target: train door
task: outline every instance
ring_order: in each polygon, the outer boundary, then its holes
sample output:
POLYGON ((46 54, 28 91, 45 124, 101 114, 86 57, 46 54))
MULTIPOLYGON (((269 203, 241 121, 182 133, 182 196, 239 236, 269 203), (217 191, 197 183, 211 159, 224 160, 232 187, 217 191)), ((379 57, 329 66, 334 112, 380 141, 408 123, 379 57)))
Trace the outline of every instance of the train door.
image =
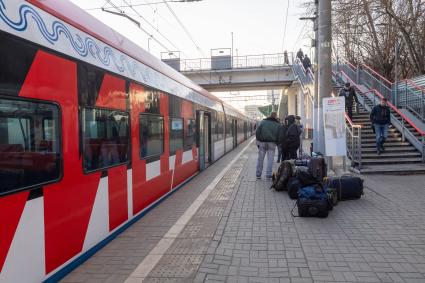
POLYGON ((248 136, 248 129, 247 125, 248 127, 246 120, 244 123, 244 140, 247 140, 248 136))
POLYGON ((234 132, 233 139, 233 147, 235 148, 238 144, 237 136, 238 132, 238 128, 237 121, 235 118, 233 121, 233 134, 234 132))
POLYGON ((199 167, 200 171, 206 169, 209 165, 211 161, 211 122, 210 115, 202 111, 197 111, 197 130, 198 134, 199 156, 199 167))

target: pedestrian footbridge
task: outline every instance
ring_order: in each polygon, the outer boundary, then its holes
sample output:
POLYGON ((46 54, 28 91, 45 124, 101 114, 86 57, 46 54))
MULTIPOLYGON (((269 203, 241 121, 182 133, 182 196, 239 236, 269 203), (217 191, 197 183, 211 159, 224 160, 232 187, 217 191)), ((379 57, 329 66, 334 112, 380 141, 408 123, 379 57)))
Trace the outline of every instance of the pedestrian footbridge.
POLYGON ((242 56, 233 56, 218 53, 218 55, 212 55, 211 58, 189 59, 184 60, 168 59, 162 60, 179 71, 193 81, 207 90, 212 92, 223 91, 265 90, 282 89, 292 85, 295 79, 296 79, 292 70, 292 53, 289 58, 285 53, 242 56))

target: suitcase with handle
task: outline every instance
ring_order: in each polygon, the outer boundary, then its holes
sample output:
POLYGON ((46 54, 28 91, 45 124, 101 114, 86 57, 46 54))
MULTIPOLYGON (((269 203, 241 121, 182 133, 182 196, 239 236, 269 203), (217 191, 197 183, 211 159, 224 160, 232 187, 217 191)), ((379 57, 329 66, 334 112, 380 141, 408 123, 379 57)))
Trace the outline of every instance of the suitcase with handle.
POLYGON ((310 161, 308 166, 309 168, 310 174, 321 181, 327 176, 327 166, 324 157, 320 156, 315 156, 317 157, 312 157, 310 161))
POLYGON ((327 178, 326 183, 329 188, 334 188, 337 194, 337 198, 340 202, 342 200, 359 199, 364 193, 363 179, 353 176, 344 176, 338 177, 327 178))

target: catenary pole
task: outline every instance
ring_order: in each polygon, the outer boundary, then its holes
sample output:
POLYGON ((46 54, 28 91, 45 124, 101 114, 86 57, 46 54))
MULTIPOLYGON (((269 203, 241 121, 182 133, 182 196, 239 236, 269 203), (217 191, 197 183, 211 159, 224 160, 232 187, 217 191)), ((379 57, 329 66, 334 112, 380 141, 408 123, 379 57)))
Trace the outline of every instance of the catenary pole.
POLYGON ((319 24, 318 30, 319 34, 318 50, 319 48, 318 69, 318 120, 318 128, 319 132, 318 137, 318 147, 320 152, 326 154, 325 149, 324 127, 323 114, 323 98, 329 97, 331 96, 332 88, 331 82, 332 78, 331 46, 332 35, 331 32, 331 0, 319 0, 318 6, 319 14, 318 12, 319 24))
POLYGON ((314 61, 316 68, 314 75, 315 83, 314 83, 313 116, 313 151, 317 152, 320 151, 319 144, 319 132, 318 127, 319 129, 318 116, 319 101, 318 92, 318 68, 319 64, 318 60, 319 54, 319 40, 318 33, 319 35, 318 29, 319 21, 318 16, 319 18, 318 9, 318 0, 315 0, 315 4, 316 12, 314 23, 315 39, 315 52, 314 61))

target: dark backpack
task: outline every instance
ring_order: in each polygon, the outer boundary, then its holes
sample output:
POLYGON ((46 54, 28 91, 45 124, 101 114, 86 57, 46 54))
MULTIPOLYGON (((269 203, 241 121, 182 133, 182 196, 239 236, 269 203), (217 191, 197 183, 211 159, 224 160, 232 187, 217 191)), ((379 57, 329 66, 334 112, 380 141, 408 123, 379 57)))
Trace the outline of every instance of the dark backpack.
POLYGON ((288 194, 291 199, 297 199, 298 197, 298 192, 302 187, 301 183, 297 177, 291 177, 288 181, 287 186, 288 190, 288 194))
POLYGON ((277 191, 280 191, 287 190, 287 185, 289 178, 290 178, 294 175, 295 171, 295 167, 292 162, 288 161, 283 161, 280 165, 277 172, 272 176, 273 184, 272 182, 271 188, 273 188, 277 191))
POLYGON ((297 173, 297 177, 300 182, 302 187, 314 185, 322 183, 320 181, 320 180, 311 175, 309 172, 298 170, 297 173))

